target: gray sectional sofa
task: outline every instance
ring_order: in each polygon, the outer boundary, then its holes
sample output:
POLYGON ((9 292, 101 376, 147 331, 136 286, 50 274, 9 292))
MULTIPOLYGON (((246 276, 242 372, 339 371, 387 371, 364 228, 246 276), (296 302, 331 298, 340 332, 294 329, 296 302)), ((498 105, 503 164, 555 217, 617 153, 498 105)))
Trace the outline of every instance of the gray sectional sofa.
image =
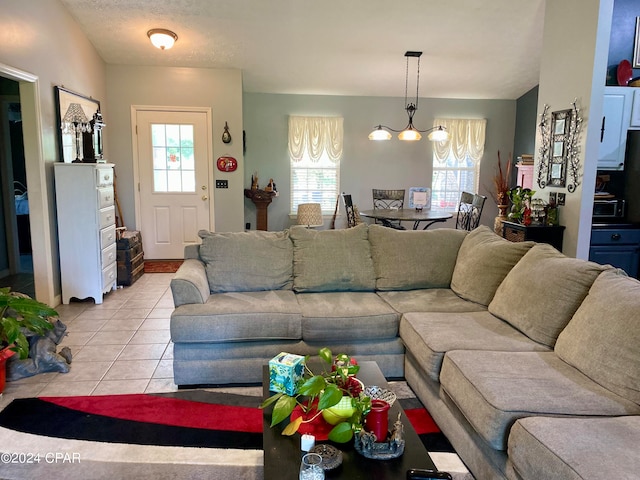
POLYGON ((171 336, 174 343, 174 379, 177 385, 187 385, 261 382, 261 367, 280 351, 314 355, 324 345, 362 360, 376 360, 387 377, 405 377, 476 478, 542 479, 640 478, 640 333, 640 283, 614 268, 567 257, 545 244, 507 242, 483 226, 469 233, 450 229, 399 231, 376 225, 361 225, 347 230, 314 231, 297 226, 283 232, 200 233, 202 245, 186 248, 186 259, 171 284, 176 307, 171 320, 171 336))

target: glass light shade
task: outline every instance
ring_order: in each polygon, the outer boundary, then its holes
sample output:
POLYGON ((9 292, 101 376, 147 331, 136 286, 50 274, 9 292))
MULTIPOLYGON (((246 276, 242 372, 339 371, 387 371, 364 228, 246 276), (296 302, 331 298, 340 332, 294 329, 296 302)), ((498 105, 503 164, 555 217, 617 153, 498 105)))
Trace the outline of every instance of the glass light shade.
POLYGON ((308 227, 318 227, 323 225, 323 220, 322 213, 321 204, 317 203, 307 203, 305 204, 299 204, 297 212, 297 224, 301 225, 305 225, 308 227))
POLYGON ((369 135, 368 137, 370 140, 374 140, 378 141, 383 140, 390 140, 392 137, 391 133, 385 130, 380 127, 378 127, 372 131, 369 135))
POLYGON ((429 140, 434 141, 443 141, 447 140, 449 136, 447 131, 442 127, 438 127, 428 135, 429 140))
POLYGON ((421 139, 421 135, 417 130, 413 129, 405 129, 405 130, 399 133, 398 137, 400 140, 409 141, 416 141, 421 139))
POLYGON ((178 38, 177 34, 169 30, 163 29, 153 29, 146 32, 152 44, 157 48, 164 50, 170 49, 178 38))

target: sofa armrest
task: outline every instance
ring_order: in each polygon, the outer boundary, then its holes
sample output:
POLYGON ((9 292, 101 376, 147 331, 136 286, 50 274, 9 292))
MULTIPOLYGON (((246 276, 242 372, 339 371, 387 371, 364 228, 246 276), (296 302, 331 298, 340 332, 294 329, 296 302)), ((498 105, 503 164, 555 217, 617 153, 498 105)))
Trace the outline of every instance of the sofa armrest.
POLYGON ((204 304, 209 297, 210 291, 205 269, 204 263, 197 259, 189 258, 185 260, 176 273, 170 284, 172 292, 175 307, 185 304, 204 304))

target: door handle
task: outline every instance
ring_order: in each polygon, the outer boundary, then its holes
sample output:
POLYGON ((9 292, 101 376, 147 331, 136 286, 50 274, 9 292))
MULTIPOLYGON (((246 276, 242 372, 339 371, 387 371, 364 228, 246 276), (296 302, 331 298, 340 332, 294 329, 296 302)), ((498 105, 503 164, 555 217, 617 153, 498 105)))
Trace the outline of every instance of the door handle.
POLYGON ((202 197, 201 197, 203 201, 204 201, 208 200, 208 196, 206 195, 202 195, 202 197))

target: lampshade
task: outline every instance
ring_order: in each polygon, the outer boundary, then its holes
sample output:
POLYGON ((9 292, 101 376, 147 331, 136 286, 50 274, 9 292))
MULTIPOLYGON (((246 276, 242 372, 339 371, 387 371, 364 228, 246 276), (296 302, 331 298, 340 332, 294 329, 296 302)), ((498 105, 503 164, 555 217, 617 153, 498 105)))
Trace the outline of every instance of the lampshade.
POLYGON ((422 138, 420 133, 416 130, 412 128, 408 128, 399 133, 398 137, 400 140, 409 141, 416 141, 421 139, 422 138))
POLYGON ((381 125, 379 125, 369 134, 368 138, 371 140, 390 140, 392 137, 391 133, 383 129, 381 125))
POLYGON ((448 133, 444 128, 443 126, 438 126, 430 133, 428 135, 429 140, 434 141, 444 141, 448 139, 448 133))
POLYGON ((322 213, 321 204, 317 203, 307 203, 305 204, 299 204, 297 212, 297 224, 301 225, 305 225, 308 227, 318 227, 323 225, 323 220, 322 213))
POLYGON ((177 34, 169 30, 165 29, 161 29, 152 29, 147 32, 147 34, 152 44, 157 48, 162 50, 166 50, 170 49, 178 38, 177 34))
POLYGON ((76 103, 70 103, 68 108, 62 120, 61 127, 64 133, 86 132, 92 130, 89 121, 80 104, 76 103))

